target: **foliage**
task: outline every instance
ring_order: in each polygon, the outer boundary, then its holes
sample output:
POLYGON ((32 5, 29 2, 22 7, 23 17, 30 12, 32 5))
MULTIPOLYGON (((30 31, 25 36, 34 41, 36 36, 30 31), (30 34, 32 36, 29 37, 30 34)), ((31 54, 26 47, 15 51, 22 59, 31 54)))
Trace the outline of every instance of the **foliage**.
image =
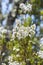
MULTIPOLYGON (((11 8, 10 12, 3 14, 1 10, 0 13, 0 20, 2 25, 2 22, 5 18, 7 21, 7 22, 6 26, 2 27, 4 26, 0 26, 0 65, 43 65, 43 43, 41 44, 40 45, 41 41, 40 43, 40 37, 39 36, 41 35, 37 36, 36 35, 36 31, 37 25, 40 25, 39 21, 40 23, 40 15, 42 15, 43 17, 43 9, 42 11, 43 4, 43 0, 8 0, 11 1, 10 4, 13 3, 13 7, 11 8), (32 16, 30 15, 34 15, 36 24, 33 24, 34 22, 31 17, 32 16), (27 13, 28 15, 29 13, 30 17, 28 17, 26 18, 27 13), (13 29, 13 24, 15 21, 15 25, 13 29), (21 15, 22 17, 22 19, 18 19, 20 18, 21 15), (25 16, 25 17, 22 16, 26 15, 25 16), (37 22, 38 20, 38 24, 37 22)), ((42 33, 43 36, 43 27, 40 26, 40 32, 41 30, 40 35, 42 33)), ((1 3, 3 1, 0 1, 0 5, 1 3)), ((43 18, 42 19, 43 21, 43 18)))

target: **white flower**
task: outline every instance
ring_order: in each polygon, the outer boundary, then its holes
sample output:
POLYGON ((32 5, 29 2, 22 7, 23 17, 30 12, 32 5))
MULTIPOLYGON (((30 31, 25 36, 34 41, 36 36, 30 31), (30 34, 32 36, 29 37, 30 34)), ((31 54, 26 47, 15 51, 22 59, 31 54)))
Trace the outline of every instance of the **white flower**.
POLYGON ((3 29, 2 31, 2 35, 4 33, 7 33, 7 29, 3 29))
POLYGON ((17 32, 16 36, 20 41, 21 37, 21 34, 18 32, 17 32))
POLYGON ((12 13, 12 17, 15 17, 16 14, 14 13, 12 13))
POLYGON ((26 12, 27 10, 27 8, 25 4, 23 3, 21 3, 20 6, 21 9, 26 12))
POLYGON ((11 62, 9 62, 9 65, 13 65, 13 63, 11 62))
POLYGON ((43 51, 39 50, 41 51, 37 52, 40 58, 43 58, 43 51))
POLYGON ((32 9, 32 5, 31 4, 25 5, 23 2, 22 4, 21 2, 20 7, 23 11, 24 12, 26 13, 28 11, 29 13, 32 9))
POLYGON ((31 28, 34 30, 36 29, 36 25, 34 24, 30 26, 32 27, 31 28))
POLYGON ((2 65, 7 65, 4 63, 2 63, 2 65))
POLYGON ((33 5, 29 4, 27 6, 27 11, 31 11, 32 10, 32 6, 33 5))
POLYGON ((15 46, 14 48, 13 46, 13 50, 16 50, 15 46))
MULTIPOLYGON (((26 27, 22 25, 23 26, 18 26, 13 29, 13 35, 12 33, 13 37, 17 38, 16 37, 17 37, 19 41, 21 38, 24 38, 28 36, 28 34, 31 38, 33 35, 34 37, 35 31, 36 26, 34 25, 33 24, 30 28, 29 26, 26 27), (16 33, 16 36, 15 35, 16 33)), ((17 21, 17 23, 18 23, 18 22, 17 21)))
POLYGON ((15 61, 13 62, 9 62, 9 65, 21 65, 21 64, 15 61))
POLYGON ((16 51, 19 51, 21 49, 16 49, 16 51))
POLYGON ((16 57, 20 57, 19 53, 18 55, 17 53, 16 57))
POLYGON ((0 30, 4 29, 1 25, 0 30))
POLYGON ((15 15, 16 11, 16 9, 12 10, 12 11, 11 15, 12 13, 12 17, 15 17, 16 13, 15 15))
POLYGON ((15 36, 16 32, 13 32, 12 37, 14 40, 15 38, 15 36))
POLYGON ((21 49, 17 49, 16 47, 13 47, 13 50, 19 51, 21 49))
POLYGON ((12 61, 13 57, 12 56, 8 56, 8 60, 11 61, 12 61))
POLYGON ((16 21, 15 19, 16 25, 21 25, 21 20, 20 19, 16 19, 16 21))
POLYGON ((25 9, 23 8, 26 7, 24 3, 21 3, 20 6, 21 9, 25 9))
POLYGON ((28 32, 26 31, 22 32, 21 33, 22 38, 26 38, 24 37, 28 36, 28 32))
POLYGON ((17 65, 20 65, 18 62, 17 65))
POLYGON ((32 37, 35 33, 35 31, 31 29, 30 28, 29 35, 30 33, 32 37))
POLYGON ((6 54, 3 52, 2 55, 3 56, 6 54))

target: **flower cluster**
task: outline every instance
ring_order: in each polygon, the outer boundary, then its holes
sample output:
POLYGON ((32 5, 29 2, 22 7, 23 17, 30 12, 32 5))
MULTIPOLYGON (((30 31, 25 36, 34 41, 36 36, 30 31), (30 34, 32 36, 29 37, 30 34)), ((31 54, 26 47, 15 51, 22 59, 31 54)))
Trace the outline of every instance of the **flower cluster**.
MULTIPOLYGON (((8 64, 11 65, 22 65, 17 62, 18 61, 13 61, 13 56, 8 56, 8 60, 9 60, 8 64)), ((18 57, 20 55, 17 54, 16 56, 18 57)))
POLYGON ((21 25, 21 20, 19 19, 15 19, 16 26, 21 25))
POLYGON ((11 65, 21 65, 16 61, 13 62, 13 56, 8 56, 8 60, 9 60, 8 64, 11 65))
POLYGON ((34 23, 33 25, 29 27, 29 26, 26 27, 22 25, 23 26, 18 26, 13 29, 12 39, 13 37, 13 40, 16 36, 19 40, 28 36, 30 37, 34 36, 35 32, 35 29, 36 27, 34 23))
POLYGON ((31 4, 25 5, 23 2, 22 4, 21 2, 20 7, 24 12, 30 12, 32 9, 32 5, 31 4))
POLYGON ((18 49, 15 47, 13 47, 13 50, 19 51, 20 49, 18 47, 18 49))
POLYGON ((2 65, 7 65, 4 63, 2 63, 2 65))
POLYGON ((8 56, 8 59, 11 63, 13 59, 13 57, 12 56, 8 56))
POLYGON ((9 65, 22 65, 20 64, 15 61, 16 62, 9 62, 9 65))
POLYGON ((0 28, 0 38, 2 38, 4 33, 5 35, 6 33, 10 34, 11 32, 12 31, 8 30, 2 26, 0 28))
POLYGON ((28 36, 30 37, 34 36, 35 33, 36 25, 34 24, 29 27, 29 26, 26 27, 25 26, 21 25, 21 23, 20 20, 16 19, 16 26, 13 29, 12 31, 5 29, 4 27, 0 27, 0 37, 3 37, 3 34, 5 34, 8 33, 10 35, 10 32, 12 36, 12 37, 10 38, 15 39, 15 38, 18 38, 19 40, 28 36), (11 32, 12 32, 12 33, 11 32))
POLYGON ((43 58, 43 51, 39 50, 41 51, 37 52, 39 57, 42 58, 43 58))

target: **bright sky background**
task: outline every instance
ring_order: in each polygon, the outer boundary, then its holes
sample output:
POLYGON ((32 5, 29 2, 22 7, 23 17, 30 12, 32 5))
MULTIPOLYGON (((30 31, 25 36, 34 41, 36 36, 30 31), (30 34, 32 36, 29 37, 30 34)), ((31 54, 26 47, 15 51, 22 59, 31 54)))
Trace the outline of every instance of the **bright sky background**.
POLYGON ((3 16, 4 14, 8 14, 12 9, 13 8, 13 4, 9 4, 9 0, 2 0, 2 4, 1 2, 2 8, 2 12, 3 16))

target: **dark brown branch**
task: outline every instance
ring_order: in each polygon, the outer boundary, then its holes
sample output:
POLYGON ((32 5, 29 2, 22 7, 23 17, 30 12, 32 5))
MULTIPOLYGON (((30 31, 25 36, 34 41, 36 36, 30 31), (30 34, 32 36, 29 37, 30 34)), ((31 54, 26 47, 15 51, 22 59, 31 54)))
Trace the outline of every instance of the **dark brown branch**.
MULTIPOLYGON (((12 26, 15 20, 19 14, 18 9, 19 11, 19 6, 20 2, 14 4, 18 7, 17 8, 15 17, 12 17, 11 12, 9 13, 7 23, 8 26, 12 26)), ((26 3, 27 0, 23 0, 23 3, 26 3)))

